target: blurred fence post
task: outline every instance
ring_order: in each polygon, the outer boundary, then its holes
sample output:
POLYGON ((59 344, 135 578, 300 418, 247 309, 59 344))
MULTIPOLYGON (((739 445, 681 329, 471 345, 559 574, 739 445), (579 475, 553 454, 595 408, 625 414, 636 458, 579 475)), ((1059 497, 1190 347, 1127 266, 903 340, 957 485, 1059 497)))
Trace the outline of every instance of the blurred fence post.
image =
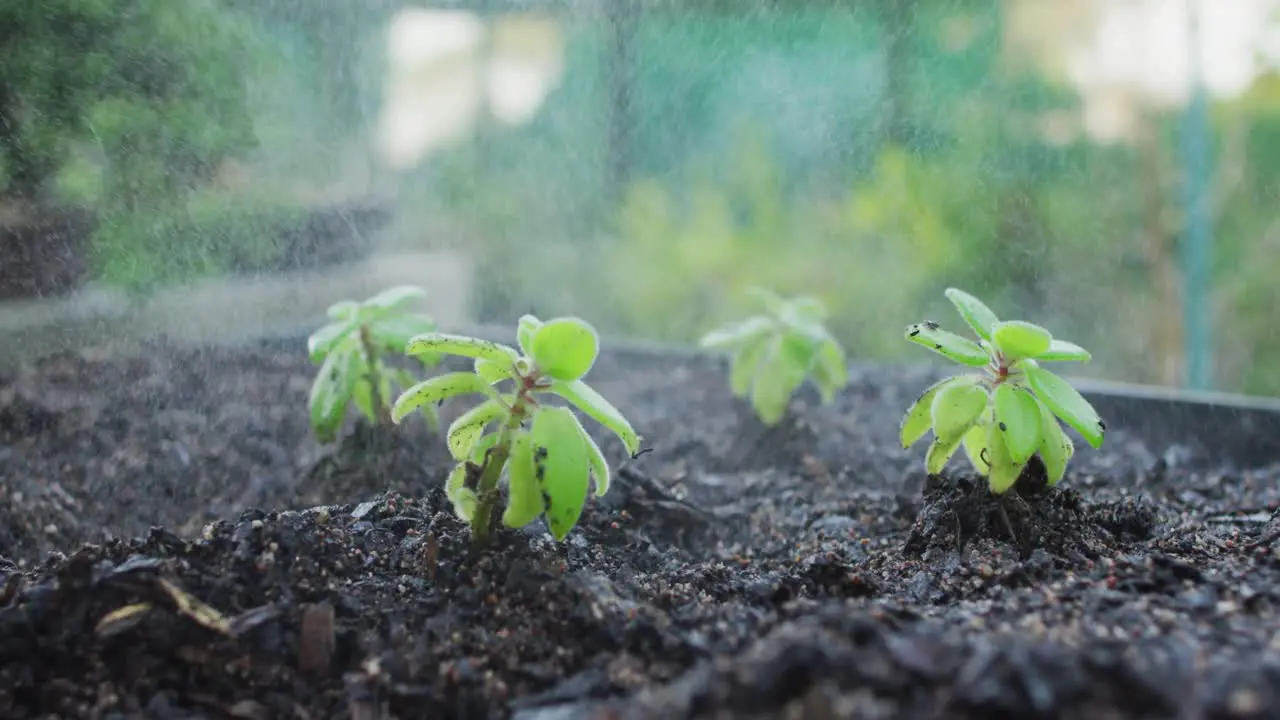
POLYGON ((881 125, 884 140, 891 144, 903 144, 908 141, 909 115, 909 85, 908 81, 912 36, 916 20, 915 15, 918 10, 916 0, 881 0, 879 7, 880 14, 879 18, 885 44, 885 87, 881 125))
POLYGON ((609 157, 611 189, 615 202, 620 199, 630 178, 631 169, 633 112, 632 108, 633 66, 633 47, 638 21, 638 9, 634 0, 610 0, 607 4, 606 20, 610 37, 609 78, 610 105, 609 122, 609 157))
POLYGON ((1187 384, 1194 389, 1208 389, 1212 384, 1211 300, 1210 290, 1212 231, 1210 225, 1207 190, 1210 167, 1208 140, 1207 100, 1201 70, 1201 51, 1198 0, 1189 0, 1189 69, 1190 97, 1185 113, 1182 131, 1182 154, 1184 205, 1184 226, 1181 258, 1183 282, 1184 352, 1186 358, 1187 384))

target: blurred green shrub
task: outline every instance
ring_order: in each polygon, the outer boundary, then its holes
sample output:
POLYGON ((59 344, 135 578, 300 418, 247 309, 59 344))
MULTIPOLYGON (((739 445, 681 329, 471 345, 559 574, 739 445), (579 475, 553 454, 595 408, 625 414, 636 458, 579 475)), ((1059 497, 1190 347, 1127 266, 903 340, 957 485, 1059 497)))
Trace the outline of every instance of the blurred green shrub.
MULTIPOLYGON (((482 313, 494 318, 534 309, 553 315, 587 304, 610 331, 691 342, 704 329, 747 311, 736 303, 750 284, 819 296, 831 309, 831 328, 855 357, 902 358, 898 340, 879 331, 884 316, 929 317, 949 312, 935 291, 945 284, 975 289, 998 311, 1027 313, 1096 350, 1095 359, 1079 372, 1142 382, 1176 383, 1181 380, 1180 242, 1183 216, 1178 112, 1136 107, 1119 141, 1099 141, 1086 133, 1086 100, 1063 79, 1005 52, 996 4, 950 3, 923 4, 897 70, 900 122, 909 132, 885 136, 876 125, 887 104, 875 62, 875 33, 858 17, 830 23, 817 14, 784 23, 773 17, 731 23, 646 20, 636 35, 628 133, 632 178, 615 209, 607 169, 614 158, 604 46, 597 29, 571 42, 565 81, 531 125, 457 148, 434 162, 436 225, 446 215, 493 282, 481 288, 482 313), (545 283, 537 278, 573 267, 577 282, 545 283), (758 124, 747 138, 730 132, 744 117, 758 124)), ((1273 199, 1280 182, 1280 76, 1262 77, 1242 99, 1213 105, 1217 384, 1222 388, 1280 395, 1280 333, 1275 331, 1274 308, 1280 304, 1280 230, 1273 199)))
POLYGON ((894 148, 883 153, 869 178, 836 198, 787 197, 778 174, 761 144, 749 143, 738 155, 738 165, 722 183, 696 182, 686 203, 655 181, 635 182, 624 200, 619 214, 618 235, 599 270, 607 276, 615 322, 639 336, 686 341, 697 337, 699 329, 746 312, 740 301, 750 285, 766 285, 784 292, 818 295, 831 309, 831 330, 859 356, 897 356, 898 337, 881 337, 884 313, 919 307, 955 256, 955 245, 935 200, 944 180, 906 152, 894 148))
POLYGON ((272 199, 212 190, 201 190, 163 204, 152 204, 140 211, 114 210, 101 214, 92 249, 92 265, 99 277, 134 294, 145 294, 165 285, 222 274, 234 270, 250 270, 266 266, 280 259, 284 251, 281 241, 282 229, 302 224, 303 211, 272 199))
POLYGON ((65 201, 97 209, 100 224, 91 242, 93 265, 100 277, 135 291, 224 269, 233 264, 271 258, 272 241, 258 234, 287 210, 264 206, 266 201, 219 195, 209 187, 223 162, 256 146, 246 75, 265 57, 253 25, 216 0, 48 0, 38 3, 0 3, 0 141, 0 190, 10 197, 40 205, 65 201))
POLYGON ((0 44, 6 61, 0 65, 0 154, 3 158, 6 192, 28 198, 41 193, 79 140, 92 137, 121 186, 112 196, 177 185, 208 176, 220 160, 255 144, 244 75, 252 60, 252 36, 247 25, 212 0, 176 3, 165 0, 48 0, 38 3, 0 3, 0 44))

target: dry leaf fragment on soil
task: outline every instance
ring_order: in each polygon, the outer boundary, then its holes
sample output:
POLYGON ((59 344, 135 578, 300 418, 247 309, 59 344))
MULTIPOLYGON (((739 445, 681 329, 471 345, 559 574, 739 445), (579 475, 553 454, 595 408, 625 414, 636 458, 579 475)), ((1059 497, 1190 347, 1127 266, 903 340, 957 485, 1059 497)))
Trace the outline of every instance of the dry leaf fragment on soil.
MULTIPOLYGON (((232 635, 231 624, 221 613, 183 590, 174 583, 164 578, 157 578, 156 582, 174 602, 179 612, 190 617, 203 626, 226 635, 232 635)), ((95 633, 101 638, 113 636, 137 626, 155 606, 150 602, 140 602, 123 606, 108 613, 99 620, 95 627, 95 633)))
POLYGON ((141 621, 154 606, 148 602, 127 605, 110 612, 99 620, 95 627, 95 634, 100 638, 107 638, 121 633, 138 625, 141 621))
POLYGON ((207 628, 228 636, 232 635, 230 623, 222 613, 186 592, 170 581, 164 578, 159 578, 158 583, 173 600, 177 607, 178 611, 186 615, 207 628))

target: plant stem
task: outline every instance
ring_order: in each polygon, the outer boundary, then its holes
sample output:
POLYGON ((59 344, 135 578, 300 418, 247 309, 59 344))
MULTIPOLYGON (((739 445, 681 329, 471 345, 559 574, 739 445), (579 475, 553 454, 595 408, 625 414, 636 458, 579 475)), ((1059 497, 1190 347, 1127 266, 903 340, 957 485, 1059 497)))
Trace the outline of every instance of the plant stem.
POLYGON ((376 415, 376 421, 378 425, 388 428, 393 425, 390 410, 383 401, 381 389, 381 373, 378 365, 379 361, 377 349, 371 338, 367 325, 363 325, 360 330, 360 339, 368 370, 366 378, 371 387, 371 404, 376 415))
POLYGON ((527 389, 521 389, 512 404, 511 411, 499 433, 498 439, 486 455, 477 490, 477 503, 476 512, 472 522, 472 533, 474 545, 480 547, 487 545, 501 499, 499 484, 502 472, 510 453, 512 434, 520 428, 526 413, 527 389))

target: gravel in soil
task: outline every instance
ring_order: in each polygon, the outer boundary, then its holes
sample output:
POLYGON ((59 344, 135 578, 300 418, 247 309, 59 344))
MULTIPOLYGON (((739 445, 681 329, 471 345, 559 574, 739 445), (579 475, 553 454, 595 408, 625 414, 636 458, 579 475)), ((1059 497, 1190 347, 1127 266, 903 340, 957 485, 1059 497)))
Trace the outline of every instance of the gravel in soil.
POLYGON ((158 346, 141 358, 61 355, 0 379, 0 716, 7 718, 634 718, 1280 718, 1280 467, 1215 472, 1113 430, 1102 453, 1082 453, 1056 490, 1028 481, 999 503, 958 462, 942 477, 920 472, 922 447, 903 452, 895 438, 899 414, 931 378, 926 370, 854 367, 851 386, 828 408, 798 399, 785 429, 765 433, 728 389, 717 361, 605 354, 588 379, 630 417, 654 451, 624 463, 617 440, 597 434, 617 470, 613 491, 587 507, 579 529, 559 545, 539 526, 501 532, 493 549, 476 553, 440 491, 449 457, 421 422, 387 433, 355 424, 338 448, 322 448, 309 439, 305 408, 312 369, 299 349, 249 348, 189 352, 158 346))

